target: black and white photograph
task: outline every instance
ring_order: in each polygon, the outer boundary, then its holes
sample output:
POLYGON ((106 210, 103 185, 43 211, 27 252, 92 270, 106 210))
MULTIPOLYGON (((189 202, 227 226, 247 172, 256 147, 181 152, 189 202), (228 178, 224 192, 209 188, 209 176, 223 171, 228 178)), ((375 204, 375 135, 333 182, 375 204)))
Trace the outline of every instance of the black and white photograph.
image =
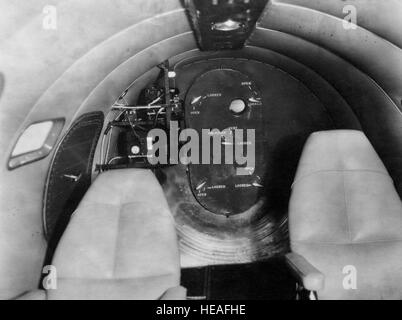
POLYGON ((254 319, 252 308, 274 301, 320 304, 319 300, 402 300, 402 0, 0 0, 0 300, 130 300, 156 319, 254 319))

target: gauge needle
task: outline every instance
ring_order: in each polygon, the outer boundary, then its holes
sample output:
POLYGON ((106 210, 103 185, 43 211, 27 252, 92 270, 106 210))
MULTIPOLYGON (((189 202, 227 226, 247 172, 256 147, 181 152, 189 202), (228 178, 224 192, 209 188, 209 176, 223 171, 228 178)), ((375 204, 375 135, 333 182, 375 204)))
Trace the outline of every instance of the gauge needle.
POLYGON ((206 183, 206 181, 203 182, 196 187, 196 190, 200 190, 206 183))
POLYGON ((251 184, 256 187, 263 187, 260 183, 254 182, 251 184))
POLYGON ((192 104, 193 104, 199 101, 202 97, 203 96, 199 96, 195 98, 194 98, 191 103, 192 104))
POLYGON ((70 174, 64 174, 64 177, 68 178, 74 181, 75 182, 76 182, 81 178, 81 174, 77 175, 79 176, 70 174))

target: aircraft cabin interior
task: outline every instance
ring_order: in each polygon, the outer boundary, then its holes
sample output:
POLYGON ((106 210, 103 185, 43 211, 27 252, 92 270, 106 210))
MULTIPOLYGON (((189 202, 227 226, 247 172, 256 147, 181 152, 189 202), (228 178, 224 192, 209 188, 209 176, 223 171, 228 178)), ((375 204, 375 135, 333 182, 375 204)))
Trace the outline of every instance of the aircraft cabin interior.
POLYGON ((402 0, 46 0, 24 1, 0 0, 0 300, 97 300, 110 299, 145 300, 389 300, 402 298, 402 0))

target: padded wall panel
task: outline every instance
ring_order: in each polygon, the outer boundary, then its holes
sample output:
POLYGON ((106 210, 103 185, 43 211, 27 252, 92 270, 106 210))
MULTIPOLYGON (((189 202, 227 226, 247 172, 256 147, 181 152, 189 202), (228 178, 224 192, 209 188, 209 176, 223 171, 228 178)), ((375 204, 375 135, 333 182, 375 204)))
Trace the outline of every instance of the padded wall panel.
POLYGON ((91 183, 92 167, 92 163, 96 146, 104 121, 104 117, 102 112, 94 112, 85 114, 75 121, 61 142, 56 151, 49 171, 44 196, 44 203, 43 214, 45 234, 49 242, 49 255, 51 255, 66 227, 72 214, 78 205, 91 183))
MULTIPOLYGON (((356 29, 345 29, 343 25, 344 19, 320 12, 306 7, 274 1, 267 6, 265 16, 258 24, 258 28, 265 29, 276 30, 302 38, 332 52, 341 57, 365 73, 376 81, 394 101, 401 110, 402 87, 400 85, 402 82, 402 50, 393 44, 370 31, 358 25, 356 29)), ((397 5, 392 8, 402 16, 402 5, 397 5)), ((376 20, 383 20, 383 12, 377 11, 376 20)), ((362 12, 357 11, 358 17, 364 16, 362 12)), ((342 5, 338 7, 342 11, 342 5)))
POLYGON ((402 14, 402 2, 399 0, 368 0, 330 0, 281 0, 279 1, 271 0, 271 2, 278 2, 290 4, 311 9, 342 19, 348 15, 349 11, 344 12, 343 9, 348 6, 351 5, 356 8, 357 18, 357 24, 363 28, 394 44, 402 49, 402 33, 399 31, 402 30, 402 21, 400 18, 402 14))

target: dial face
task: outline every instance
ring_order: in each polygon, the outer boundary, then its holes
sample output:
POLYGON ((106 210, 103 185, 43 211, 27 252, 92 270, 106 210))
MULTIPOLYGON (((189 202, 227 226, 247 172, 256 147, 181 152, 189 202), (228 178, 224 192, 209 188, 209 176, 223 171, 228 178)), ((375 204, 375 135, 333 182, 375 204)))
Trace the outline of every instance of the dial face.
POLYGON ((228 69, 215 69, 205 73, 197 78, 187 93, 185 102, 186 114, 186 127, 195 129, 198 133, 200 138, 200 153, 209 152, 209 164, 189 164, 189 178, 193 193, 199 203, 208 210, 214 213, 228 216, 244 212, 255 204, 263 192, 263 165, 264 153, 262 141, 263 132, 262 119, 262 103, 260 94, 256 86, 248 76, 236 70, 228 69), (220 147, 220 155, 216 154, 217 148, 213 148, 215 138, 220 147), (254 131, 254 139, 247 135, 247 129, 254 131), (245 161, 241 161, 237 154, 243 155, 245 161), (209 139, 209 151, 207 147, 205 139, 209 139), (246 149, 251 143, 255 148, 246 149), (208 135, 204 134, 206 130, 210 131, 208 135), (229 161, 231 153, 233 161, 229 161))

